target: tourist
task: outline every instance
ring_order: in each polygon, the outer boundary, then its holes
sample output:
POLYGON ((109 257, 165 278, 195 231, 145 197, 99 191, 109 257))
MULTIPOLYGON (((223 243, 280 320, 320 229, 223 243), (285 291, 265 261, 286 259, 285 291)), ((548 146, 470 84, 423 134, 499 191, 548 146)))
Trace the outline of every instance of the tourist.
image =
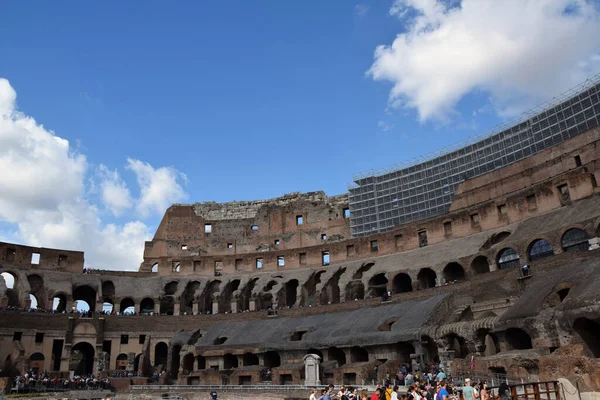
POLYGON ((217 397, 217 392, 214 392, 214 391, 210 393, 210 400, 215 400, 219 397, 217 397))
POLYGON ((309 399, 310 400, 317 400, 317 389, 312 389, 309 399))
POLYGON ((502 382, 499 387, 498 392, 499 397, 500 395, 500 400, 509 400, 511 396, 510 395, 510 390, 507 383, 506 382, 502 382))
POLYGON ((380 388, 377 388, 373 395, 372 395, 370 400, 384 400, 385 398, 383 392, 384 391, 380 388))
POLYGON ((487 387, 487 382, 484 381, 482 384, 480 392, 480 399, 483 400, 489 400, 489 393, 487 387))
POLYGON ((471 382, 470 378, 466 378, 465 381, 465 385, 462 389, 463 396, 464 400, 476 400, 477 398, 474 388, 471 386, 471 382))
POLYGON ((448 400, 450 399, 450 395, 447 390, 447 384, 445 380, 442 380, 440 387, 440 389, 438 393, 437 400, 448 400))
POLYGON ((398 395, 397 390, 398 392, 399 388, 397 385, 395 385, 391 394, 391 400, 398 400, 398 395))
POLYGON ((405 380, 405 385, 408 386, 412 385, 414 382, 414 377, 411 372, 408 372, 405 376, 404 382, 405 380))
POLYGON ((445 380, 447 377, 443 369, 440 368, 440 370, 436 377, 437 380, 440 381, 445 380))
POLYGON ((385 383, 385 386, 383 390, 385 400, 391 400, 392 396, 392 388, 391 390, 389 381, 385 383))
POLYGON ((327 389, 323 389, 322 391, 321 389, 321 397, 320 395, 319 400, 323 400, 324 399, 327 392, 327 389))

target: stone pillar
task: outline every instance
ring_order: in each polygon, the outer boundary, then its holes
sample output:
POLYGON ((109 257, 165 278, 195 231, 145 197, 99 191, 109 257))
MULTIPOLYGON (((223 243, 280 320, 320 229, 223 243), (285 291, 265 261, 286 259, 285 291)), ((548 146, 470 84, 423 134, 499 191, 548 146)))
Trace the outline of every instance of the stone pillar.
POLYGON ((140 313, 141 308, 141 304, 139 303, 135 303, 135 313, 138 314, 140 313))
POLYGON ((232 301, 231 304, 231 309, 232 313, 237 313, 238 311, 238 305, 237 301, 232 301))
POLYGON ((109 355, 107 352, 101 351, 103 352, 100 352, 97 358, 97 371, 100 372, 105 371, 109 369, 109 355))
POLYGON ((249 311, 255 311, 256 309, 256 301, 255 299, 251 299, 249 302, 249 311))
POLYGON ((157 314, 157 316, 160 312, 160 300, 158 300, 158 301, 154 303, 154 314, 157 314))
POLYGON ((177 303, 175 304, 174 305, 174 315, 176 316, 180 315, 180 305, 181 304, 177 303))
POLYGON ((192 310, 194 315, 198 315, 199 309, 199 304, 196 302, 195 301, 192 305, 192 310))
POLYGON ((303 357, 305 368, 305 380, 304 384, 307 386, 320 386, 321 384, 319 377, 319 363, 321 359, 318 355, 314 354, 308 354, 303 357))
POLYGON ((452 362, 454 359, 454 355, 455 351, 453 350, 438 350, 438 352, 440 359, 440 364, 447 376, 452 374, 451 367, 452 362))
POLYGON ((105 304, 101 301, 99 302, 97 302, 95 308, 95 313, 99 313, 103 311, 103 304, 105 304))
POLYGON ((131 352, 127 353, 127 362, 126 371, 134 371, 134 366, 136 354, 134 352, 131 352))
POLYGON ((421 369, 420 363, 421 355, 420 353, 413 353, 415 354, 410 354, 411 364, 412 372, 413 374, 421 369))
POLYGON ((218 301, 213 301, 212 304, 212 313, 214 314, 218 314, 219 310, 219 306, 218 301))

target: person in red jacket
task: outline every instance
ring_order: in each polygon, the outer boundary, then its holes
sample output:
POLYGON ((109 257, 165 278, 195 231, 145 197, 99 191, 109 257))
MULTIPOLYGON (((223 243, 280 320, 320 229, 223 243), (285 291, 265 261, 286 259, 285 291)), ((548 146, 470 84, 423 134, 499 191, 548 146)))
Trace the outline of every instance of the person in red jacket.
POLYGON ((381 388, 377 388, 374 394, 372 395, 370 400, 385 400, 385 398, 383 395, 382 390, 381 388))

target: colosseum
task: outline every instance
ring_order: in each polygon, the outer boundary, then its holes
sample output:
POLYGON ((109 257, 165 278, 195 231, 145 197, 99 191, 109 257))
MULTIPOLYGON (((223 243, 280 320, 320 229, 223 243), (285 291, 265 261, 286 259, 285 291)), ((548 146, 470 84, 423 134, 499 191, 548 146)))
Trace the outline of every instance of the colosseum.
POLYGON ((115 371, 135 372, 133 377, 112 379, 118 390, 151 383, 165 385, 260 385, 305 385, 307 355, 315 355, 319 373, 313 383, 358 385, 395 375, 403 364, 417 371, 432 363, 440 363, 448 374, 458 375, 465 371, 490 372, 532 381, 568 378, 583 391, 600 391, 600 187, 600 82, 597 78, 563 100, 485 138, 402 167, 357 175, 347 194, 328 196, 323 192, 293 193, 268 200, 174 204, 167 210, 152 240, 145 243, 144 257, 138 271, 84 270, 84 253, 0 243, 0 357, 5 375, 37 370, 63 376, 70 373, 115 376, 115 371), (86 303, 90 312, 78 313, 76 303, 86 303))

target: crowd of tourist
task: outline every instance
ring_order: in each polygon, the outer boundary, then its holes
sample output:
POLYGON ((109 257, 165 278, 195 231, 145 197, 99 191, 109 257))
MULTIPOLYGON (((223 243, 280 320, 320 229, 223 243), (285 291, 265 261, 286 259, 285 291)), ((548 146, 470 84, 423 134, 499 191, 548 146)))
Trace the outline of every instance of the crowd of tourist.
POLYGON ((34 371, 27 371, 24 375, 20 375, 14 378, 13 392, 26 392, 49 391, 88 390, 110 389, 110 381, 108 378, 100 379, 92 375, 74 375, 72 379, 69 379, 52 376, 46 372, 37 373, 34 371))

